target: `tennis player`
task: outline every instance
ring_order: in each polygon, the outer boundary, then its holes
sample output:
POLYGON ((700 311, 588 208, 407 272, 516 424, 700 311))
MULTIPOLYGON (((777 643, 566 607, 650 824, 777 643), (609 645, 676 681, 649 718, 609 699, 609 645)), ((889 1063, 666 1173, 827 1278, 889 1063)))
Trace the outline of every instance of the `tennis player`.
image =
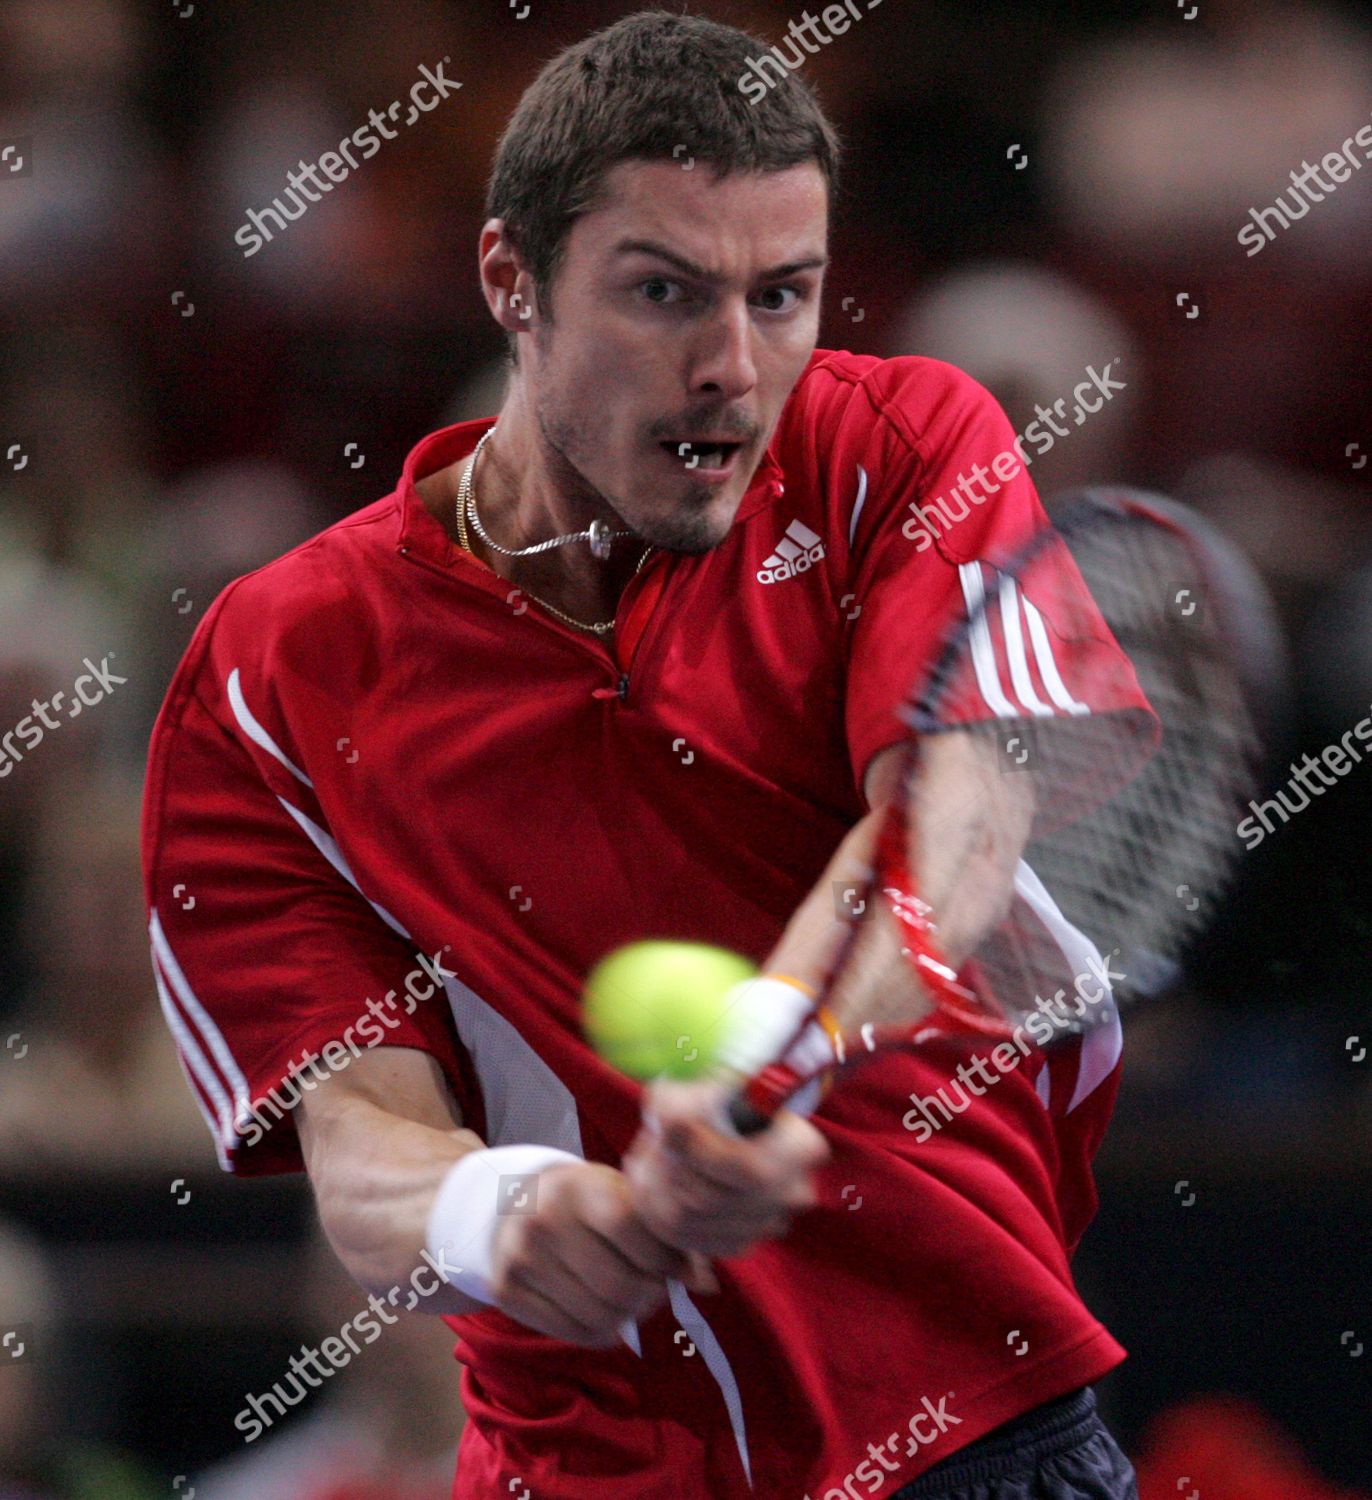
MULTIPOLYGON (((1117 1029, 997 1073, 952 1077, 962 1054, 932 1046, 887 1057, 746 1142, 715 1124, 706 1087, 658 1084, 645 1092, 600 1061, 582 1037, 577 997, 592 963, 626 940, 658 935, 720 943, 790 976, 817 978, 891 775, 901 729, 892 713, 950 622, 990 580, 980 561, 1042 522, 1022 448, 986 391, 942 363, 816 350, 839 143, 809 89, 792 75, 751 103, 738 86, 765 43, 700 17, 640 12, 554 57, 523 97, 498 148, 478 254, 482 292, 512 348, 511 384, 499 416, 439 430, 413 448, 394 491, 228 589, 208 612, 173 682, 153 737, 145 825, 146 890, 160 1001, 226 1169, 241 1175, 307 1170, 326 1233, 379 1320, 406 1304, 444 1315, 457 1335, 467 1416, 453 1496, 651 1500, 1134 1496, 1133 1472, 1096 1415, 1090 1385, 1124 1357, 1074 1289, 1068 1257, 1096 1207, 1089 1165, 1118 1088, 1117 1029), (929 536, 920 504, 956 514, 962 517, 929 536)), ((926 869, 953 849, 985 867, 987 919, 1005 900, 1027 821, 1013 764, 967 798, 951 765, 947 806, 922 822, 926 869)), ((1066 642, 1052 622, 991 643, 984 692, 1020 697, 1049 682, 1093 710, 1127 672, 1112 641, 1066 642)), ((236 1424, 252 1442, 304 1393, 285 1382, 236 1424)), ((869 982, 900 982, 883 959, 869 982)))

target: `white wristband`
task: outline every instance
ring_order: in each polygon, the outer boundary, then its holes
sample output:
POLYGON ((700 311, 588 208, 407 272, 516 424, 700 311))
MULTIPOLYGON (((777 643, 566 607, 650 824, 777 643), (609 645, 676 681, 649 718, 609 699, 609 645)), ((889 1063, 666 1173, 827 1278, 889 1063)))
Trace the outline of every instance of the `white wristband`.
POLYGON ((779 976, 761 975, 735 985, 725 997, 726 1019, 716 1058, 725 1066, 749 1076, 777 1057, 812 1007, 814 998, 796 983, 779 976))
POLYGON ((493 1240, 502 1217, 534 1211, 538 1174, 553 1165, 582 1164, 584 1159, 564 1150, 538 1145, 512 1145, 474 1150, 459 1159, 444 1176, 427 1219, 426 1246, 431 1265, 454 1289, 493 1306, 495 1301, 491 1288, 493 1240))

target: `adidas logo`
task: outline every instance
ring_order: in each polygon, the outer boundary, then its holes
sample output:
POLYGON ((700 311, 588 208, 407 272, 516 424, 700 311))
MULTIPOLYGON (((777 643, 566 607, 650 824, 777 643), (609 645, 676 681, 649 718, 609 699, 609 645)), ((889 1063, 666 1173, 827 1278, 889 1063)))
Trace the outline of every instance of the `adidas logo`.
POLYGON ((763 585, 779 582, 807 572, 815 564, 825 558, 826 552, 821 538, 801 522, 795 519, 787 528, 786 532, 773 554, 766 558, 756 577, 763 585))

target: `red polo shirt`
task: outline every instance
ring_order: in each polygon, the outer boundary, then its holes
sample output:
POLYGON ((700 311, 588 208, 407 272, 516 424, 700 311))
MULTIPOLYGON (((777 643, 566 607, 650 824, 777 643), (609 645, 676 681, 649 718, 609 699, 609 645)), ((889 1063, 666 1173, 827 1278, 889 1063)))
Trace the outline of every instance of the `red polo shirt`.
MULTIPOLYGON (((991 579, 978 562, 1028 533, 1043 516, 1003 415, 981 386, 939 362, 818 351, 790 396, 766 456, 723 543, 702 557, 657 553, 625 589, 615 636, 606 642, 567 628, 453 544, 417 497, 414 481, 470 453, 489 420, 444 429, 413 450, 396 490, 226 590, 203 621, 173 683, 153 737, 145 826, 146 886, 161 1004, 227 1170, 247 1174, 301 1169, 288 1107, 305 1087, 301 1061, 322 1050, 331 1069, 375 1043, 421 1048, 440 1061, 470 1126, 491 1144, 539 1141, 617 1165, 638 1127, 640 1088, 601 1063, 581 1036, 577 995, 591 964, 617 944, 652 935, 713 941, 762 960, 864 806, 860 790, 868 761, 901 734, 892 710, 973 588, 991 579), (998 488, 921 546, 911 503, 949 497, 961 476, 1000 457, 998 488), (441 992, 416 964, 439 955, 441 992)), ((540 1500, 667 1497, 682 1500, 888 1494, 984 1431, 1113 1367, 1124 1353, 1079 1301, 1067 1257, 1095 1207, 1089 1165, 1117 1088, 1118 1034, 1100 1031, 1044 1068, 1035 1056, 927 1137, 904 1122, 912 1101, 946 1086, 958 1058, 933 1048, 881 1060, 827 1095, 815 1117, 834 1151, 820 1178, 820 1202, 783 1241, 721 1263, 718 1297, 684 1294, 641 1326, 641 1350, 584 1351, 528 1331, 494 1310, 454 1320, 468 1414, 453 1496, 484 1500, 518 1481, 540 1500)), ((1045 607, 1048 631, 996 643, 1000 692, 1057 681, 1096 711, 1138 704, 1132 673, 1105 631, 1075 632, 1045 607)))

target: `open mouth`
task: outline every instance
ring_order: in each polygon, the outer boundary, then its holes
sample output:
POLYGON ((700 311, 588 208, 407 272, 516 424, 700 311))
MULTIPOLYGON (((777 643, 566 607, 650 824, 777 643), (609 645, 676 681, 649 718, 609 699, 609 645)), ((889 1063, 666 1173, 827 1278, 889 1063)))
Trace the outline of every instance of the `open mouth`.
POLYGON ((726 469, 744 444, 736 442, 720 443, 707 440, 702 442, 667 441, 659 444, 666 453, 688 470, 716 471, 726 469))

